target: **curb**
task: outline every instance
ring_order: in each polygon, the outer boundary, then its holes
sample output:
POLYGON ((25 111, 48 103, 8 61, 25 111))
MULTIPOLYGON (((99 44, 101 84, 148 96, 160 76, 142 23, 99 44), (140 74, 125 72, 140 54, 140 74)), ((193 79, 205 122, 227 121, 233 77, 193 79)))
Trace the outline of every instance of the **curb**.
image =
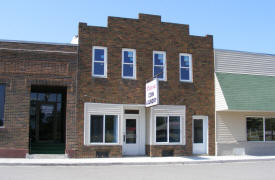
POLYGON ((251 162, 270 161, 275 161, 275 158, 268 158, 266 159, 257 159, 231 160, 203 160, 185 161, 165 162, 124 162, 96 163, 88 163, 90 162, 84 163, 38 163, 40 162, 35 163, 29 162, 31 163, 26 163, 22 162, 18 163, 17 162, 13 163, 4 163, 6 162, 0 163, 0 166, 108 166, 135 165, 187 165, 202 164, 206 164, 225 163, 246 162, 251 162))

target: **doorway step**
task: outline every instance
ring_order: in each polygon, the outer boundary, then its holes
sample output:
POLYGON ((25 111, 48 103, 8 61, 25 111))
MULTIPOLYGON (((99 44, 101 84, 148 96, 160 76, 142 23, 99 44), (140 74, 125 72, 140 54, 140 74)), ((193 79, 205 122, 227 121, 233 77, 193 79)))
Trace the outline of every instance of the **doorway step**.
POLYGON ((30 148, 30 154, 65 154, 65 144, 63 143, 46 142, 45 142, 32 142, 30 148))
POLYGON ((68 158, 67 154, 27 154, 26 157, 26 159, 66 159, 68 158))

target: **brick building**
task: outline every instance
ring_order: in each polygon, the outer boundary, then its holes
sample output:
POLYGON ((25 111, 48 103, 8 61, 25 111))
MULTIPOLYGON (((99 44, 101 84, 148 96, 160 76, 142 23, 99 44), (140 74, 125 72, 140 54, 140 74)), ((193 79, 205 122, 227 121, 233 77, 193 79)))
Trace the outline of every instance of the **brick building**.
POLYGON ((139 19, 108 17, 108 27, 101 27, 89 26, 85 23, 79 23, 78 45, 67 45, 9 42, 0 42, 0 96, 3 101, 3 109, 1 117, 3 123, 0 129, 0 157, 23 157, 28 153, 65 153, 75 158, 108 156, 117 157, 127 155, 172 156, 199 154, 215 155, 215 117, 213 37, 209 35, 203 37, 189 35, 189 25, 161 22, 161 16, 139 14, 139 19), (145 108, 145 84, 154 78, 158 79, 159 91, 159 105, 145 108))

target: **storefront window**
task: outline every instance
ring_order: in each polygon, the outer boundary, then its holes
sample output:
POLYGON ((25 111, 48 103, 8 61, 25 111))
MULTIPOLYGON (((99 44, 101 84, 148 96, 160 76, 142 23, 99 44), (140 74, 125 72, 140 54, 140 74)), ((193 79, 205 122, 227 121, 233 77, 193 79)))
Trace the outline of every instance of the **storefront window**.
POLYGON ((157 116, 156 119, 156 142, 163 143, 163 142, 170 143, 176 143, 180 142, 181 132, 180 117, 178 116, 157 116))
POLYGON ((93 143, 116 143, 117 141, 117 128, 118 130, 117 121, 117 116, 115 115, 91 115, 90 128, 90 142, 93 143))
POLYGON ((263 118, 261 117, 248 117, 246 122, 247 126, 247 140, 250 141, 263 141, 263 118))
POLYGON ((275 118, 266 118, 265 121, 265 140, 268 141, 274 141, 275 139, 275 118))

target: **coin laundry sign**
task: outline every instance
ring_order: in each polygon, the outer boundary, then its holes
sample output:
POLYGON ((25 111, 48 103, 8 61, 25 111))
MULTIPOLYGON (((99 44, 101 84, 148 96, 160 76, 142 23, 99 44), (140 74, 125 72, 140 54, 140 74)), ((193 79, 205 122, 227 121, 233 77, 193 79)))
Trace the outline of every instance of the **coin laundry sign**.
POLYGON ((146 107, 149 107, 159 104, 159 94, 158 81, 159 80, 155 79, 147 83, 146 84, 146 107))

